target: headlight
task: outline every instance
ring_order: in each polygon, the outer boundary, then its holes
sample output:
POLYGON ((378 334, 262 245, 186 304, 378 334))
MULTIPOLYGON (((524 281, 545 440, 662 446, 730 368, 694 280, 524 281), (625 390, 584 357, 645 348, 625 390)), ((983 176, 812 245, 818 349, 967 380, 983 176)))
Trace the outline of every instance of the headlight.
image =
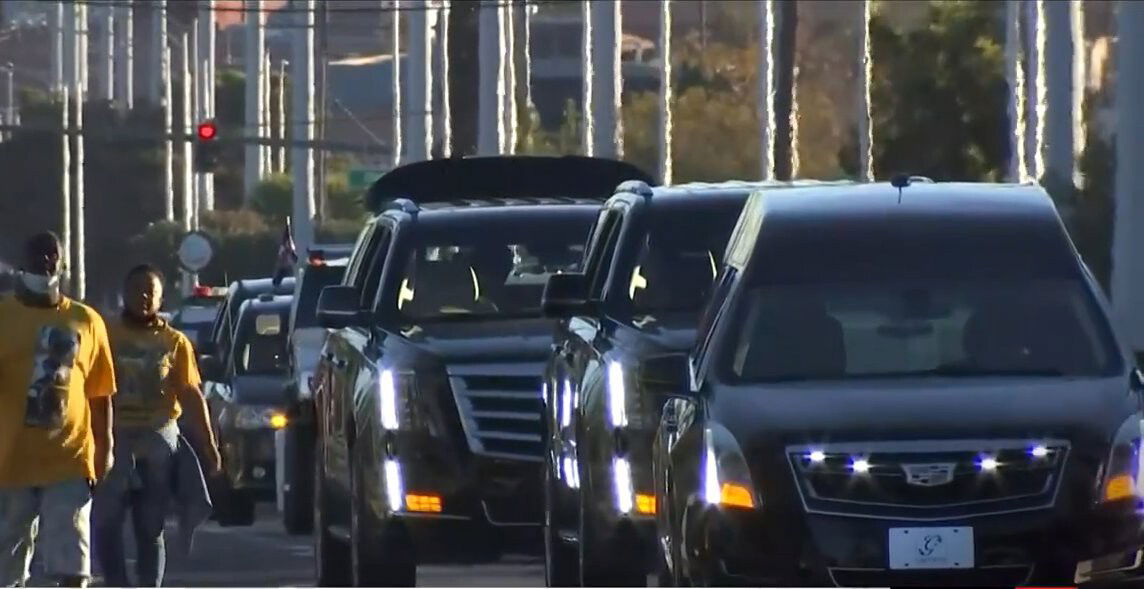
POLYGON ((635 429, 653 428, 658 425, 659 413, 649 414, 650 404, 644 397, 650 393, 640 389, 632 370, 625 370, 620 362, 610 360, 607 365, 607 406, 609 414, 609 421, 614 428, 629 427, 635 429))
POLYGON ((732 508, 753 509, 761 505, 754 488, 746 461, 738 444, 729 431, 719 425, 712 425, 705 429, 704 436, 705 457, 702 462, 704 499, 709 505, 732 508))
POLYGON ((234 422, 236 428, 250 430, 270 428, 275 429, 283 429, 287 424, 287 420, 284 410, 272 407, 239 407, 236 413, 234 422))
POLYGON ((1134 415, 1123 423, 1117 431, 1107 463, 1100 492, 1100 501, 1111 502, 1134 498, 1144 497, 1144 487, 1141 480, 1141 439, 1144 435, 1144 424, 1139 415, 1134 415))
POLYGON ((417 407, 415 402, 416 386, 414 373, 397 372, 387 368, 380 372, 377 388, 378 392, 378 409, 381 426, 387 430, 412 429, 418 421, 417 416, 417 407))

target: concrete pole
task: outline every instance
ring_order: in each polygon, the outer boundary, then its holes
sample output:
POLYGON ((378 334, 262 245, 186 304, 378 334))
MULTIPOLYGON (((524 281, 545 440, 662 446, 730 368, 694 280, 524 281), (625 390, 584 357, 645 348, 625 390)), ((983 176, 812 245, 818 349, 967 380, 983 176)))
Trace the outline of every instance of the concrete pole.
POLYGON ((506 58, 503 45, 503 31, 504 21, 498 7, 499 0, 481 0, 478 17, 478 53, 479 75, 478 116, 478 143, 477 150, 479 155, 497 155, 504 152, 505 135, 503 109, 504 69, 502 60, 506 58))
POLYGON ((859 42, 859 71, 856 77, 858 84, 857 109, 859 157, 859 176, 862 181, 869 182, 874 181, 873 162, 873 127, 870 96, 872 75, 871 48, 869 36, 870 15, 870 0, 860 0, 860 24, 858 28, 859 42))
POLYGON ((390 43, 392 59, 391 99, 392 103, 392 166, 396 168, 405 162, 404 153, 403 128, 405 124, 405 117, 403 116, 402 89, 403 74, 401 64, 401 26, 403 9, 409 5, 410 0, 395 0, 393 4, 394 9, 391 13, 391 36, 390 43))
POLYGON ((1043 0, 1027 0, 1025 14, 1027 50, 1026 101, 1027 110, 1026 151, 1028 173, 1035 180, 1039 181, 1045 171, 1043 147, 1044 141, 1044 124, 1046 93, 1045 88, 1045 65, 1044 61, 1045 35, 1043 24, 1043 0))
POLYGON ((770 181, 775 179, 775 142, 776 132, 775 109, 775 69, 774 65, 775 47, 775 30, 776 24, 774 0, 763 0, 758 3, 759 35, 760 43, 758 64, 760 141, 760 150, 761 180, 770 181))
POLYGON ((525 85, 524 93, 525 97, 525 104, 531 117, 531 112, 535 105, 533 101, 531 84, 532 80, 531 75, 532 70, 531 49, 531 22, 535 7, 525 0, 521 0, 519 3, 522 9, 523 31, 523 69, 520 76, 525 85))
POLYGON ((95 51, 95 57, 98 67, 96 71, 94 95, 96 99, 110 103, 114 101, 115 88, 114 77, 115 55, 115 32, 114 9, 111 5, 95 7, 92 13, 92 17, 98 24, 94 28, 97 36, 95 51))
POLYGON ((64 16, 65 5, 61 2, 56 4, 50 16, 49 23, 52 42, 51 49, 51 72, 52 78, 50 90, 53 94, 60 94, 65 89, 64 72, 66 26, 64 16))
POLYGON ((286 129, 287 125, 286 118, 286 105, 285 94, 287 90, 286 81, 287 81, 286 72, 290 60, 282 59, 279 64, 278 87, 278 91, 276 103, 277 117, 277 137, 282 143, 277 149, 277 171, 284 174, 287 170, 287 149, 285 142, 287 136, 286 129))
POLYGON ((115 106, 120 115, 125 115, 134 107, 134 67, 133 26, 135 6, 133 2, 126 5, 121 5, 114 8, 117 16, 115 20, 115 39, 116 47, 114 57, 114 87, 115 106))
MULTIPOLYGON (((173 129, 173 104, 171 50, 168 38, 166 18, 162 18, 161 23, 158 48, 161 62, 160 73, 160 103, 163 113, 164 137, 163 190, 165 201, 165 219, 169 222, 176 222, 175 203, 175 183, 173 159, 174 149, 171 137, 173 129)), ((165 15, 167 0, 159 0, 156 4, 156 10, 165 15)))
POLYGON ((585 45, 584 74, 584 135, 586 155, 607 158, 621 158, 623 153, 622 136, 622 122, 619 117, 622 86, 622 76, 620 58, 622 39, 621 3, 584 0, 582 4, 585 17, 584 41, 585 45))
MULTIPOLYGON (((199 37, 198 46, 199 107, 200 111, 198 117, 200 121, 215 117, 215 54, 216 22, 214 8, 214 0, 201 0, 197 24, 199 37)), ((198 178, 199 212, 214 210, 214 173, 199 173, 198 178)))
POLYGON ((1046 45, 1045 58, 1045 85, 1047 89, 1047 117, 1045 121, 1045 138, 1046 162, 1050 173, 1064 181, 1072 183, 1075 164, 1074 160, 1073 77, 1074 54, 1071 7, 1071 2, 1061 1, 1043 2, 1046 45))
POLYGON ((166 0, 157 0, 151 3, 151 47, 149 63, 149 77, 147 85, 146 99, 152 104, 161 106, 162 96, 162 90, 164 82, 164 52, 163 48, 166 44, 166 0))
POLYGON ((434 43, 434 57, 432 66, 435 73, 432 79, 432 83, 436 84, 434 95, 434 124, 433 137, 437 143, 431 147, 439 147, 441 157, 450 157, 452 150, 452 131, 451 111, 449 99, 450 91, 449 78, 450 80, 448 51, 449 43, 449 0, 439 0, 436 15, 436 25, 434 43))
POLYGON ((504 73, 501 79, 503 86, 499 91, 503 101, 502 110, 504 118, 505 134, 503 154, 515 154, 517 150, 518 138, 519 117, 517 107, 517 84, 515 18, 515 12, 510 4, 506 2, 501 2, 497 9, 502 21, 501 33, 504 49, 502 62, 504 73))
MULTIPOLYGON (((291 74, 293 134, 295 140, 310 141, 315 138, 315 83, 314 52, 316 0, 302 0, 301 4, 306 10, 295 13, 295 22, 298 26, 294 33, 292 68, 291 74)), ((314 156, 312 148, 295 145, 292 149, 293 196, 292 207, 292 223, 296 247, 301 251, 306 251, 313 242, 312 218, 315 212, 315 179, 314 156)))
MULTIPOLYGON (((1141 222, 1144 218, 1144 192, 1139 191, 1144 179, 1144 166, 1138 165, 1144 158, 1144 134, 1136 132, 1121 132, 1116 134, 1117 161, 1131 165, 1117 165, 1115 173, 1115 206, 1112 256, 1111 298, 1118 330, 1135 353, 1144 352, 1144 233, 1141 222)), ((1117 128, 1124 130, 1138 130, 1144 127, 1144 111, 1139 106, 1144 103, 1144 3, 1122 0, 1118 5, 1118 67, 1115 101, 1117 128)))
POLYGON ((1007 176, 1009 182, 1024 182, 1027 177, 1025 150, 1024 78, 1020 56, 1021 39, 1020 32, 1020 12, 1021 0, 1006 0, 1005 66, 1008 89, 1008 114, 1010 147, 1007 176))
POLYGON ((245 147, 244 178, 244 202, 249 204, 261 179, 263 151, 259 143, 261 127, 260 112, 263 103, 260 73, 261 69, 263 40, 262 36, 260 3, 256 0, 244 0, 245 18, 245 44, 244 59, 245 81, 245 98, 244 137, 248 142, 245 147))
MULTIPOLYGON (((671 185, 673 176, 672 136, 673 130, 673 102, 672 33, 672 7, 671 0, 661 0, 659 24, 660 70, 659 102, 660 118, 658 131, 659 177, 662 184, 671 185)), ((760 4, 761 12, 765 12, 769 7, 771 0, 764 0, 760 4)), ((769 70, 761 65, 770 61, 765 58, 760 60, 761 70, 769 70)), ((764 91, 761 95, 764 103, 768 94, 764 91)))
MULTIPOLYGON (((1080 0, 1071 0, 1070 5, 1070 13, 1073 51, 1072 104, 1072 112, 1074 161, 1079 162, 1086 148, 1085 101, 1087 69, 1088 46, 1085 40, 1084 17, 1084 3, 1080 0)), ((1074 173, 1074 184, 1079 187, 1085 187, 1085 180, 1078 166, 1074 173)))
POLYGON ((410 111, 405 118, 407 145, 407 160, 411 162, 429 159, 429 149, 433 145, 431 112, 433 107, 432 100, 432 64, 429 58, 431 53, 431 36, 429 28, 430 21, 429 14, 430 6, 428 0, 418 0, 417 6, 408 13, 409 32, 408 65, 408 94, 410 111))
POLYGON ((74 47, 75 52, 71 92, 75 97, 74 125, 77 132, 74 139, 75 153, 75 184, 72 192, 73 254, 74 265, 73 274, 73 297, 83 301, 86 297, 86 257, 85 226, 86 208, 85 189, 86 169, 83 132, 84 128, 83 113, 86 98, 88 67, 88 49, 87 4, 77 2, 73 5, 74 47))
POLYGON ((181 220, 184 231, 191 231, 194 227, 195 208, 193 166, 193 146, 189 137, 193 135, 192 109, 193 95, 192 91, 193 83, 191 68, 192 53, 191 48, 192 36, 183 32, 179 49, 179 61, 180 77, 182 81, 181 96, 181 107, 179 127, 180 131, 188 136, 188 139, 180 141, 180 147, 182 166, 180 177, 181 213, 181 220))
MULTIPOLYGON (((267 139, 273 139, 272 126, 272 98, 271 77, 272 67, 269 52, 264 50, 261 69, 259 75, 262 87, 262 101, 259 114, 260 128, 260 137, 267 139)), ((261 178, 264 179, 275 171, 272 158, 274 149, 268 144, 262 146, 261 157, 261 178)))
POLYGON ((59 91, 61 100, 61 138, 61 173, 60 196, 61 218, 60 223, 62 256, 65 269, 63 284, 70 285, 75 263, 72 255, 71 242, 72 211, 71 206, 71 143, 69 131, 72 130, 70 113, 75 96, 71 92, 71 86, 75 61, 74 41, 75 43, 74 17, 71 13, 71 7, 61 2, 57 5, 53 15, 54 27, 58 37, 55 41, 57 61, 54 68, 55 84, 59 91))

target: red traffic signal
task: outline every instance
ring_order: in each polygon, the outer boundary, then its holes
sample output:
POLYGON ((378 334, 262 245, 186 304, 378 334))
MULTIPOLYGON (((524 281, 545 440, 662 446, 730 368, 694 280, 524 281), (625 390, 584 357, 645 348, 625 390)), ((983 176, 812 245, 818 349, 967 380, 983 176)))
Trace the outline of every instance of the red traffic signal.
POLYGON ((207 141, 215 139, 217 136, 217 127, 213 121, 208 121, 198 125, 197 130, 197 135, 200 140, 207 141))

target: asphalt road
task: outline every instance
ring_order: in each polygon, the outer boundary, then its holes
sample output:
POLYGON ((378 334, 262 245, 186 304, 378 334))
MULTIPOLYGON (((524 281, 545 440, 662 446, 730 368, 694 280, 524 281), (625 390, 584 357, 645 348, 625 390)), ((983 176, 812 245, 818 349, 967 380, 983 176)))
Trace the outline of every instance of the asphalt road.
MULTIPOLYGON (((223 528, 212 522, 203 526, 196 535, 194 548, 186 560, 169 557, 164 585, 188 587, 315 587, 312 562, 313 552, 309 536, 290 536, 285 533, 272 505, 261 505, 258 521, 252 526, 223 528)), ((418 586, 444 587, 455 586, 482 587, 540 587, 544 586, 543 565, 537 558, 508 556, 498 563, 472 566, 424 566, 419 569, 418 586)), ((129 561, 128 568, 133 571, 134 563, 129 561)))

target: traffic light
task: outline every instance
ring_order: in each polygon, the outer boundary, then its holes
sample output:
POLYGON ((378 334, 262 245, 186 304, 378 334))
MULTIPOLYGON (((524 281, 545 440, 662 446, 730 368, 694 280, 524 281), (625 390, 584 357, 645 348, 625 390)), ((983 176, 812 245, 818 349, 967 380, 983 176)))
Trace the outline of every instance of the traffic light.
POLYGON ((215 171, 218 167, 221 148, 218 141, 218 128, 212 119, 199 124, 197 128, 194 161, 194 171, 201 173, 210 173, 215 171))

